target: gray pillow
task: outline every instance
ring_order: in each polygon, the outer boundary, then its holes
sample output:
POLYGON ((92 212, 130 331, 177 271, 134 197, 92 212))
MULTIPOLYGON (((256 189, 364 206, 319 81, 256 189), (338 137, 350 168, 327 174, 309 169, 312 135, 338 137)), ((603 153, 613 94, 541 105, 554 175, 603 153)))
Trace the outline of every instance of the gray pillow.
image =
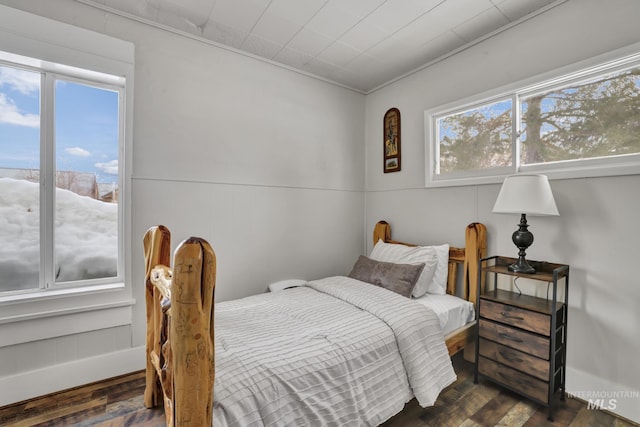
POLYGON ((365 256, 360 256, 354 265, 348 276, 355 279, 388 289, 409 298, 425 265, 424 263, 418 264, 399 264, 377 261, 371 259, 365 256))

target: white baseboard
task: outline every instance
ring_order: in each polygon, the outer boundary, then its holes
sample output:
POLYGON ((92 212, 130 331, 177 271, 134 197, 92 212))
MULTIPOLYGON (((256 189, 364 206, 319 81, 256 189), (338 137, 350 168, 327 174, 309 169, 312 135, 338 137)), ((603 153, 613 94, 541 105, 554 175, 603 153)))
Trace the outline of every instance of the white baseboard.
POLYGON ((640 424, 640 388, 633 389, 628 386, 623 386, 607 380, 595 376, 586 372, 571 368, 567 368, 567 392, 569 396, 575 397, 586 402, 592 410, 603 410, 617 415, 633 422, 640 424))
POLYGON ((3 406, 55 392, 120 375, 140 370, 145 368, 145 346, 137 347, 55 365, 0 378, 0 406, 3 406))

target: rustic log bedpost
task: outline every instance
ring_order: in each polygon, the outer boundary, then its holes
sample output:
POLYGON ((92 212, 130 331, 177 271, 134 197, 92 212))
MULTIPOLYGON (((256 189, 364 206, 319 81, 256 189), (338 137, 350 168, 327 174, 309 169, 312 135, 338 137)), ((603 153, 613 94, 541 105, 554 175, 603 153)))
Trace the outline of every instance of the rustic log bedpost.
POLYGON ((388 242, 391 238, 391 228, 389 224, 385 221, 380 221, 374 226, 373 237, 373 245, 375 246, 378 241, 381 240, 384 242, 388 242))
MULTIPOLYGON (((478 292, 484 292, 485 282, 485 278, 483 275, 478 281, 478 270, 480 269, 481 259, 486 257, 487 251, 487 230, 485 225, 481 223, 472 223, 467 226, 465 238, 466 245, 465 250, 466 254, 463 268, 466 286, 463 290, 465 298, 474 303, 475 309, 478 310, 478 303, 477 298, 478 292)), ((474 320, 473 333, 466 338, 466 342, 464 346, 464 358, 468 361, 475 363, 475 337, 477 333, 477 325, 474 320)))
POLYGON ((212 426, 213 393, 215 375, 214 314, 214 298, 216 274, 216 256, 210 245, 203 239, 192 237, 182 242, 175 251, 173 268, 170 268, 170 232, 164 225, 149 228, 143 239, 146 267, 147 340, 146 383, 144 403, 147 408, 156 407, 161 401, 164 405, 167 426, 212 426))
POLYGON ((170 266, 170 232, 165 226, 160 225, 149 228, 143 237, 143 244, 145 256, 145 291, 147 330, 146 339, 146 385, 144 395, 144 403, 147 408, 155 407, 162 402, 163 393, 155 366, 151 363, 151 354, 161 354, 161 327, 162 323, 161 296, 151 281, 151 271, 158 265, 170 266))
POLYGON ((213 393, 215 374, 214 315, 213 311, 216 271, 216 257, 211 247, 205 240, 192 237, 183 242, 175 251, 172 291, 170 335, 173 344, 175 408, 175 422, 177 426, 212 426, 213 393))
POLYGON ((481 223, 472 223, 467 226, 465 239, 466 245, 466 254, 464 264, 464 274, 467 280, 468 286, 463 290, 464 294, 464 298, 472 302, 477 306, 477 292, 479 287, 481 294, 484 290, 485 279, 483 276, 478 283, 478 271, 480 267, 480 260, 486 257, 487 250, 486 237, 486 226, 481 223))

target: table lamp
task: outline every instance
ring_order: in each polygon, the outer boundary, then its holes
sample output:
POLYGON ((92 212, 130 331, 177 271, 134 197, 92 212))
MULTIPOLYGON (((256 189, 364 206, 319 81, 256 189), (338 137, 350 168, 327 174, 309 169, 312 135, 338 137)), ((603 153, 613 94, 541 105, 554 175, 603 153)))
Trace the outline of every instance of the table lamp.
POLYGON ((536 270, 525 259, 527 248, 534 242, 534 235, 528 230, 527 215, 540 216, 558 216, 559 214, 547 176, 536 174, 517 174, 505 178, 493 208, 493 213, 521 214, 519 229, 512 234, 512 241, 519 250, 517 262, 508 266, 509 270, 517 273, 534 274, 536 270))

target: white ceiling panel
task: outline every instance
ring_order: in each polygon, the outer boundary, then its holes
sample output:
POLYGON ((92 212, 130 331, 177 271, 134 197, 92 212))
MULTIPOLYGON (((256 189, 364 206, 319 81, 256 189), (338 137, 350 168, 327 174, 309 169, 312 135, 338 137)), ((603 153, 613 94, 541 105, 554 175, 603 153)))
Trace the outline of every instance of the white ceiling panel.
POLYGON ((295 34, 303 28, 303 24, 293 21, 267 10, 252 29, 251 34, 270 41, 285 46, 295 35, 295 34))
POLYGON ((336 69, 335 65, 322 60, 318 58, 315 58, 307 65, 311 68, 315 70, 320 70, 321 74, 324 75, 329 75, 336 69))
POLYGON ((250 33, 238 27, 232 26, 219 22, 210 20, 203 29, 202 34, 203 37, 209 40, 238 49, 240 48, 250 33))
POLYGON ((496 6, 510 21, 515 21, 548 5, 554 3, 554 0, 529 0, 525 1, 521 0, 493 0, 496 6))
POLYGON ((310 62, 314 59, 314 56, 291 48, 286 47, 281 50, 278 53, 273 59, 276 61, 289 66, 295 68, 302 70, 308 70, 310 62))
POLYGON ((487 34, 487 31, 492 28, 496 30, 508 24, 509 20, 501 12, 495 8, 489 8, 452 29, 457 34, 466 41, 469 42, 482 37, 487 34))
POLYGON ((246 31, 248 33, 253 28, 268 6, 270 2, 269 0, 242 0, 242 7, 238 7, 238 0, 215 0, 215 4, 210 14, 210 20, 246 31))
POLYGON ((364 52, 358 50, 347 44, 337 41, 328 47, 318 55, 318 58, 329 63, 342 67, 364 52))
POLYGON ((525 17, 544 12, 568 0, 134 0, 75 0, 92 6, 128 16, 133 15, 148 21, 160 23, 162 28, 168 27, 280 63, 366 93, 466 45, 476 43, 488 34, 500 30, 525 17))
MULTIPOLYGON (((468 7, 463 7, 464 0, 449 0, 446 2, 442 3, 433 9, 428 13, 421 16, 394 34, 394 37, 407 41, 407 48, 421 49, 417 53, 424 51, 424 45, 433 40, 448 32, 462 23, 466 22, 486 10, 488 4, 492 4, 487 0, 476 0, 468 7)), ((462 38, 461 44, 465 42, 462 38)))
POLYGON ((397 59, 411 54, 412 49, 406 49, 406 40, 390 36, 378 44, 367 50, 366 54, 382 61, 386 61, 393 62, 397 59))
POLYGON ((331 3, 337 3, 339 6, 339 8, 344 10, 350 14, 362 19, 366 17, 380 6, 388 0, 331 0, 331 3))
POLYGON ((475 0, 471 2, 467 0, 448 0, 421 17, 421 23, 437 29, 439 33, 443 33, 457 26, 461 23, 465 22, 480 14, 488 9, 496 7, 488 0, 475 0))
POLYGON ((457 34, 452 31, 448 31, 443 33, 437 37, 425 43, 417 50, 421 52, 422 63, 428 63, 439 57, 447 54, 463 46, 466 43, 457 34))
POLYGON ((305 25, 327 2, 327 0, 272 0, 266 13, 279 16, 287 20, 305 25))
POLYGON ((202 33, 203 27, 199 26, 192 20, 182 15, 178 15, 168 12, 164 10, 160 9, 157 16, 156 21, 161 24, 190 34, 197 35, 201 35, 202 33))
POLYGON ((335 40, 358 23, 362 19, 361 16, 348 10, 343 7, 343 3, 332 1, 328 3, 313 16, 306 26, 308 28, 335 40))
POLYGON ((339 40, 344 43, 353 47, 358 50, 365 51, 379 43, 386 38, 390 36, 390 33, 385 31, 366 21, 362 21, 343 35, 339 40))
POLYGON ((298 51, 305 52, 313 57, 321 52, 333 43, 334 39, 318 33, 314 30, 307 27, 304 27, 288 42, 287 47, 298 51))
POLYGON ((391 34, 396 32, 411 22, 415 20, 435 7, 443 1, 441 0, 427 0, 418 2, 405 0, 388 0, 367 17, 367 22, 391 34))
POLYGON ((333 81, 338 81, 343 82, 343 84, 347 86, 364 92, 369 85, 365 84, 361 74, 357 74, 349 70, 342 68, 337 68, 333 70, 329 76, 333 81))
POLYGON ((202 27, 207 21, 214 5, 211 0, 162 0, 159 9, 161 14, 163 13, 168 15, 181 17, 198 27, 202 27))
POLYGON ((426 15, 413 22, 394 34, 394 37, 403 40, 407 49, 416 49, 427 42, 440 36, 443 32, 447 31, 447 25, 431 25, 431 18, 426 15))
POLYGON ((137 1, 133 2, 129 0, 104 0, 104 5, 108 7, 146 19, 153 21, 157 20, 159 7, 160 7, 160 0, 154 2, 152 1, 137 1))
POLYGON ((366 70, 378 70, 384 68, 384 62, 370 55, 363 53, 355 58, 343 67, 351 71, 362 75, 368 72, 366 70))
POLYGON ((270 40, 261 37, 251 32, 242 45, 241 49, 253 54, 259 56, 269 59, 271 59, 279 53, 284 47, 284 45, 275 43, 270 40))

